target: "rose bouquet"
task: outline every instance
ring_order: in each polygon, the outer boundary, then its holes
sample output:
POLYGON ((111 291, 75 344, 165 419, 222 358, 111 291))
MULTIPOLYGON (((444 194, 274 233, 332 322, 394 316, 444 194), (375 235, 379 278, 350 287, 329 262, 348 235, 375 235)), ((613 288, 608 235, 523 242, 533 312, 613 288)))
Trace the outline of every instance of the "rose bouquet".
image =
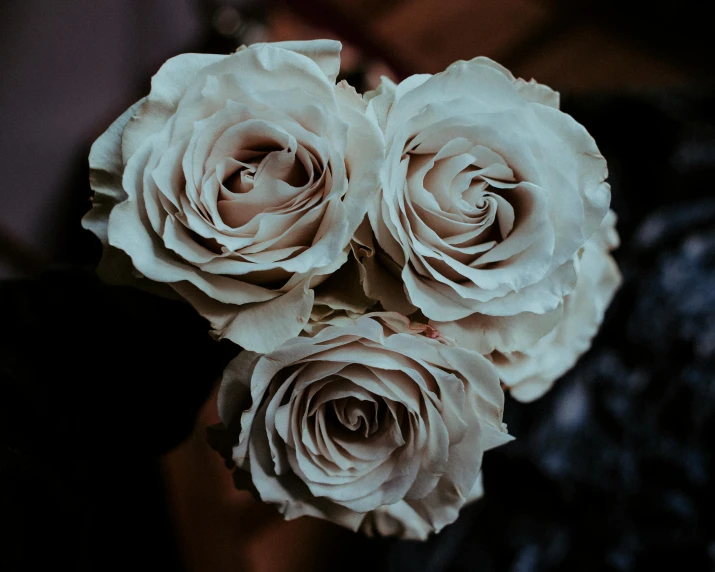
POLYGON ((462 505, 482 495, 480 473, 483 453, 512 439, 502 421, 506 390, 522 402, 538 398, 587 350, 621 278, 609 251, 618 245, 605 161, 586 129, 558 109, 559 95, 545 86, 521 80, 487 58, 457 62, 440 74, 411 76, 397 85, 385 78, 377 90, 361 95, 344 82, 336 83, 340 62, 340 43, 328 40, 251 45, 229 55, 184 54, 169 60, 155 75, 149 95, 127 110, 94 144, 90 156, 93 208, 82 221, 104 245, 99 271, 104 278, 184 299, 210 322, 212 337, 229 339, 243 349, 223 372, 218 405, 222 424, 210 431, 211 444, 224 456, 238 486, 275 505, 287 519, 309 514, 367 533, 423 539, 455 520, 462 505))

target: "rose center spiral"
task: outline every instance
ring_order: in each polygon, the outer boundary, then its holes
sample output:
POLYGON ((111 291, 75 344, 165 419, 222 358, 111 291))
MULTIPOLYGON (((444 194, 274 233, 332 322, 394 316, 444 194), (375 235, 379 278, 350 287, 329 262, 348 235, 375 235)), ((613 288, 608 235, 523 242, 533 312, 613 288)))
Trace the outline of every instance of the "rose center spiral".
POLYGON ((339 429, 345 429, 353 433, 359 433, 366 438, 377 432, 380 426, 380 418, 384 407, 375 401, 360 399, 354 396, 350 396, 333 400, 327 407, 326 413, 329 420, 339 429))

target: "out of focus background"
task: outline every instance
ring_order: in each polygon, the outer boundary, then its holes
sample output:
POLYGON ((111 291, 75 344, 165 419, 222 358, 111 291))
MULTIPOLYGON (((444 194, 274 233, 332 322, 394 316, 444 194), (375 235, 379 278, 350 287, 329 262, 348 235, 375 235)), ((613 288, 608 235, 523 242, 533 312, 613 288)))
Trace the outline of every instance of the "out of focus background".
POLYGON ((2 0, 0 12, 0 277, 19 276, 73 256, 78 252, 78 217, 89 204, 86 158, 90 144, 118 114, 147 91, 150 77, 168 57, 184 51, 229 52, 242 43, 323 37, 339 38, 345 42, 344 74, 365 89, 385 74, 397 79, 413 73, 438 72, 455 60, 485 55, 499 61, 521 77, 534 78, 565 93, 635 91, 698 85, 712 80, 714 66, 710 2, 688 0, 314 0, 2 0))
POLYGON ((691 0, 0 0, 0 569, 249 571, 526 572, 546 570, 647 572, 662 568, 694 572, 715 570, 715 44, 711 1, 691 0), (169 56, 188 51, 229 53, 243 43, 333 37, 344 43, 341 75, 362 91, 375 86, 383 74, 397 80, 414 73, 438 72, 454 61, 485 54, 527 79, 534 78, 562 92, 563 109, 588 127, 608 161, 622 246, 615 254, 625 279, 591 351, 543 398, 527 406, 508 399, 504 417, 517 441, 487 454, 484 466, 486 497, 426 544, 367 539, 313 519, 283 523, 274 510, 233 489, 229 474, 206 444, 203 428, 215 420, 214 381, 235 348, 209 340, 204 322, 183 305, 135 291, 105 287, 92 274, 101 247, 79 224, 90 205, 87 158, 91 144, 123 110, 148 92, 151 76, 169 56))

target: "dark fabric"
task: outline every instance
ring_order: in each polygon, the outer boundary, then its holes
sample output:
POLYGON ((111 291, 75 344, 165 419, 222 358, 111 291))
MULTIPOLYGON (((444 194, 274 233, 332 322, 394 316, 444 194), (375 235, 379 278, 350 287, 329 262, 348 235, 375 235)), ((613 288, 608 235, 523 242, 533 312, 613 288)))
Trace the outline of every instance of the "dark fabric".
MULTIPOLYGON (((674 92, 610 97, 566 97, 563 107, 588 127, 608 160, 623 245, 616 253, 625 281, 591 350, 547 396, 530 405, 508 400, 505 418, 516 441, 485 456, 485 498, 464 511, 458 522, 423 544, 390 540, 358 540, 360 556, 374 555, 375 568, 391 572, 532 571, 636 571, 667 567, 703 572, 715 567, 715 500, 713 491, 715 428, 715 95, 674 92)), ((103 286, 86 271, 66 270, 0 286, 0 524, 0 570, 38 570, 42 564, 74 570, 100 570, 153 565, 162 571, 180 568, 163 501, 156 459, 185 438, 217 374, 235 350, 208 338, 206 324, 186 306, 133 291, 103 286), (155 335, 155 324, 160 322, 162 335, 155 335)))
POLYGON ((140 292, 104 286, 88 271, 62 269, 34 279, 5 283, 0 286, 0 513, 0 570, 40 570, 49 565, 56 570, 105 570, 153 567, 160 570, 178 569, 178 558, 164 504, 157 457, 182 441, 192 432, 195 415, 230 356, 236 351, 230 344, 217 343, 208 336, 208 325, 183 303, 166 301, 140 292))

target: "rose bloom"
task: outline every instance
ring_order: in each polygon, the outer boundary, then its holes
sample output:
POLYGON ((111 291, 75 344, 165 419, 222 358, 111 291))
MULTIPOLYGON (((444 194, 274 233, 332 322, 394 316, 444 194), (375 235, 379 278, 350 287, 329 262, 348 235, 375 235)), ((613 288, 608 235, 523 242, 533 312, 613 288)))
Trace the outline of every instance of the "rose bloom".
POLYGON ((326 519, 351 529, 420 539, 454 521, 464 503, 480 495, 479 474, 483 452, 511 440, 502 421, 504 397, 495 368, 485 357, 462 348, 451 347, 421 334, 424 328, 411 329, 408 320, 392 314, 373 314, 339 326, 327 326, 312 337, 294 338, 266 356, 244 351, 226 368, 221 384, 218 405, 223 428, 213 435, 213 444, 235 468, 234 479, 238 486, 252 489, 263 501, 275 504, 287 519, 308 515, 326 519))
POLYGON ((486 58, 456 62, 439 75, 415 75, 396 85, 386 79, 376 91, 366 95, 368 116, 383 130, 388 155, 380 173, 380 191, 370 203, 367 220, 355 235, 365 293, 385 308, 428 321, 436 330, 455 339, 458 344, 484 354, 525 351, 554 329, 563 315, 565 299, 578 282, 579 251, 599 227, 611 202, 606 163, 588 132, 572 118, 558 110, 558 95, 548 87, 514 78, 507 70, 486 58))
POLYGON ((300 332, 308 321, 314 302, 314 288, 346 261, 351 237, 366 211, 366 199, 376 188, 375 176, 383 155, 380 131, 365 117, 363 99, 346 84, 334 85, 339 68, 340 43, 326 40, 253 45, 230 55, 184 54, 167 61, 154 77, 150 94, 126 111, 93 145, 90 156, 93 208, 84 219, 84 226, 99 236, 105 247, 99 272, 112 281, 125 281, 132 276, 168 285, 210 321, 214 335, 255 351, 269 351, 300 332))

